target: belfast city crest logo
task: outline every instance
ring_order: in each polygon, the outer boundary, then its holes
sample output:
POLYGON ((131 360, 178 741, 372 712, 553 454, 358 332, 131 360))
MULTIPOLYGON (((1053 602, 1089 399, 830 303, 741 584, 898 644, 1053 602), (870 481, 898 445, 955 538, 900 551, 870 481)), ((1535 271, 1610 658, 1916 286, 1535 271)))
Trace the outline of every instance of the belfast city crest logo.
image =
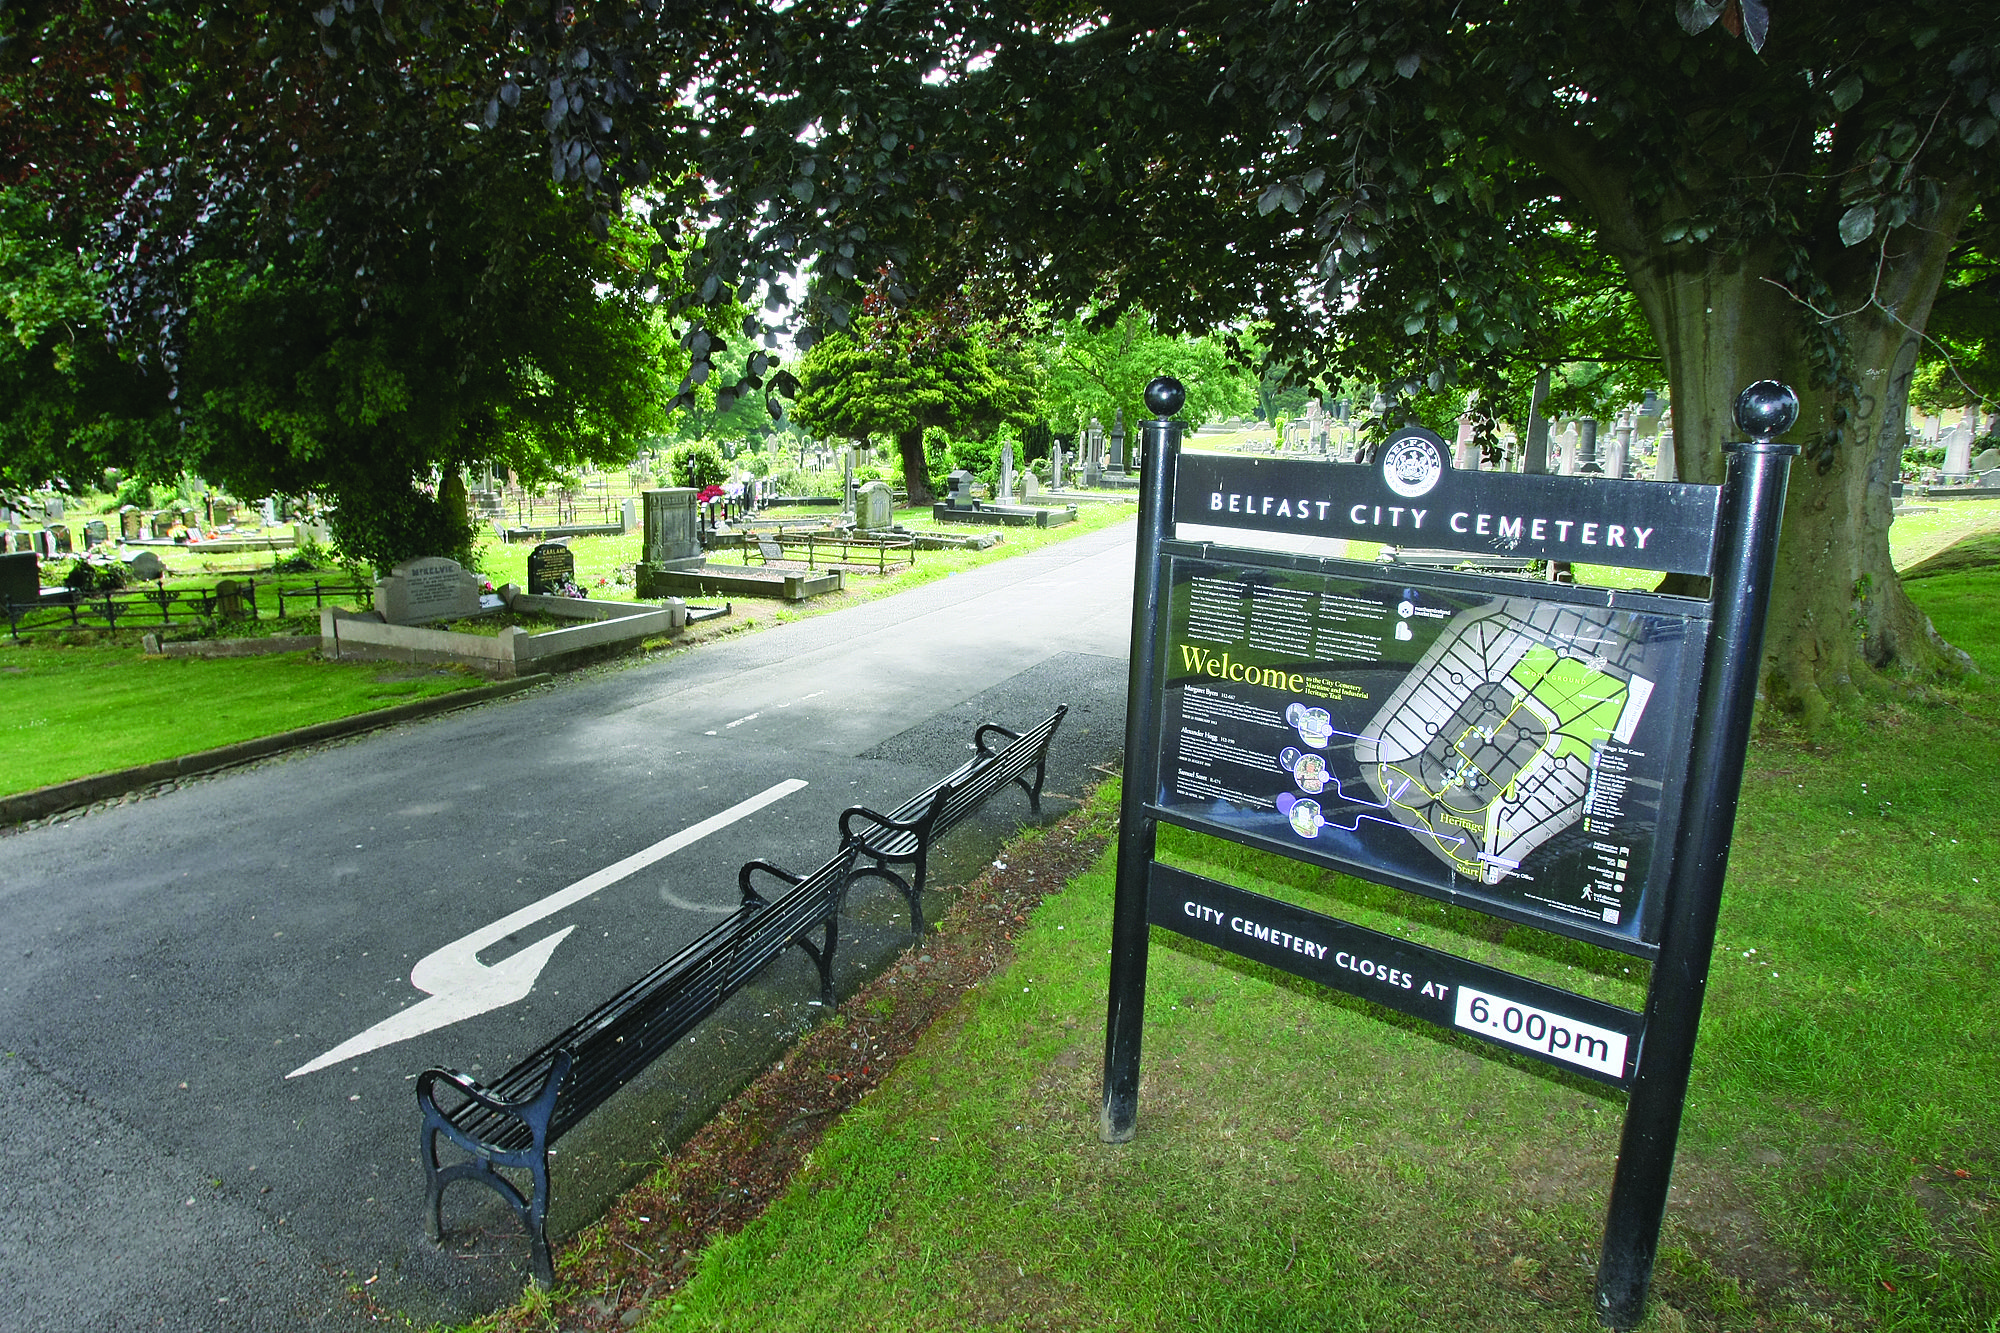
POLYGON ((1446 463, 1441 442, 1427 430, 1407 429, 1391 437, 1383 451, 1382 470, 1385 482, 1397 495, 1407 498, 1417 498, 1429 493, 1439 481, 1446 463))

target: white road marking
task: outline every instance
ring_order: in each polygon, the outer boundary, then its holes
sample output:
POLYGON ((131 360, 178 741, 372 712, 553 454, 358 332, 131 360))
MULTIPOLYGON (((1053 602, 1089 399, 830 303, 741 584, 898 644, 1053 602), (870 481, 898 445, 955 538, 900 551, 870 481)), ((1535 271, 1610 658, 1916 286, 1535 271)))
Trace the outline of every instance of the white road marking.
POLYGON ((575 927, 569 925, 490 966, 479 961, 477 954, 510 936, 809 785, 804 780, 788 779, 430 953, 416 963, 410 975, 410 983, 429 997, 377 1024, 286 1075, 289 1080, 379 1048, 403 1041, 526 998, 552 954, 575 927))

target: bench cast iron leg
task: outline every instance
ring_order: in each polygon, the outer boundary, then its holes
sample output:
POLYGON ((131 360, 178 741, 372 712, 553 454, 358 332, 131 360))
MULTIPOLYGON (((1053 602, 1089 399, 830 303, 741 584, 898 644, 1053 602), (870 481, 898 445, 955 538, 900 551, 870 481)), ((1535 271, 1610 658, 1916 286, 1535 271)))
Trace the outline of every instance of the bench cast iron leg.
POLYGON ((545 1231, 551 1188, 547 1160, 551 1124, 559 1090, 572 1064, 568 1052, 557 1052, 547 1080, 531 1099, 503 1104, 484 1097, 476 1098, 485 1106, 516 1118, 530 1132, 531 1145, 517 1150, 497 1150, 471 1138, 452 1123, 436 1103, 428 1076, 417 1089, 426 1122, 420 1132, 420 1157, 426 1173, 425 1234, 433 1242, 442 1243, 442 1198, 445 1187, 459 1179, 475 1180, 498 1193, 516 1215, 529 1235, 534 1280, 545 1288, 554 1285, 552 1254, 545 1231), (442 1168, 438 1162, 437 1137, 440 1132, 472 1156, 470 1160, 442 1168), (496 1169, 503 1166, 527 1169, 533 1181, 532 1194, 527 1197, 496 1169))
POLYGON ((921 899, 921 890, 924 861, 923 853, 920 849, 917 860, 917 876, 914 884, 882 865, 863 867, 851 872, 842 888, 841 905, 843 910, 847 891, 855 880, 865 877, 879 878, 896 887, 904 897, 911 912, 911 929, 913 936, 921 935, 924 927, 921 899))
POLYGON ((816 945, 810 940, 802 937, 794 942, 810 956, 819 972, 821 980, 821 998, 823 1005, 830 1009, 836 1004, 832 971, 837 939, 837 907, 835 912, 828 915, 823 924, 824 938, 822 944, 816 945))

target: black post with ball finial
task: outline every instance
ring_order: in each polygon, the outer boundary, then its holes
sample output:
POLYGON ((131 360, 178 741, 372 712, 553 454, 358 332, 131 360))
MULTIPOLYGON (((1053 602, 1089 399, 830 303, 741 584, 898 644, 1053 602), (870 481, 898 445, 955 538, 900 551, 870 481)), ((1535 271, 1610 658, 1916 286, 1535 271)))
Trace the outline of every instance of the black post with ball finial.
POLYGON ((1107 1142, 1129 1142, 1135 1130, 1149 935, 1147 916, 1148 875, 1156 847, 1157 823, 1146 807, 1159 791, 1159 684, 1155 638, 1162 614, 1161 545, 1170 535, 1173 484, 1183 428, 1172 419, 1185 403, 1184 385, 1171 377, 1158 377, 1146 386, 1144 397, 1153 418, 1142 423, 1143 454, 1128 688, 1128 703, 1113 925, 1100 1138, 1107 1142))
POLYGON ((1597 1307, 1602 1322, 1615 1329, 1634 1328, 1643 1317, 1669 1186, 1709 968, 1750 729, 1789 470, 1799 447, 1773 442, 1796 423, 1799 400, 1790 388, 1768 379, 1745 388, 1735 406, 1735 420, 1751 441, 1726 445, 1727 471, 1721 498, 1720 539, 1712 571, 1714 607, 1666 916, 1645 1009, 1643 1045, 1633 1077, 1598 1272, 1597 1307))

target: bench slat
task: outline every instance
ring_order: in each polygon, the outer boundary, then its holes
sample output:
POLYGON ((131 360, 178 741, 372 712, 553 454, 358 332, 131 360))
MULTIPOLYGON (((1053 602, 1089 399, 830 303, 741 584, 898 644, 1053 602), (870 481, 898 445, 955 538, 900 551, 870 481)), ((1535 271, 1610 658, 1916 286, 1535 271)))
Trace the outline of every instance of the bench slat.
POLYGON ((921 900, 930 848, 937 840, 970 816, 992 793, 1010 782, 1023 786, 1037 812, 1050 741, 1068 709, 1061 705, 1047 720, 1019 735, 990 722, 974 729, 975 757, 885 816, 865 807, 851 807, 840 816, 841 833, 873 864, 850 872, 850 880, 871 876, 886 879, 902 891, 911 908, 912 932, 922 932, 921 900), (988 749, 989 732, 1009 739, 999 749, 988 749), (913 866, 913 874, 907 879, 891 866, 913 866), (1025 776, 1031 768, 1035 775, 1032 785, 1025 776))
MULTIPOLYGON (((829 990, 839 905, 858 852, 846 841, 837 856, 766 903, 752 902, 575 1022, 488 1085, 444 1070, 430 1070, 418 1080, 418 1099, 425 1116, 421 1147, 427 1176, 426 1231, 440 1239, 442 1190, 456 1179, 477 1179, 501 1194, 529 1232, 536 1278, 546 1286, 554 1280, 545 1227, 549 1190, 547 1160, 549 1146, 630 1081, 794 943, 806 948, 820 969, 823 994, 829 990), (441 1168, 435 1147, 441 1132, 470 1155, 472 1160, 441 1168), (532 1195, 524 1195, 496 1171, 499 1166, 525 1167, 535 1179, 532 1195), (464 1099, 447 1111, 436 1100, 434 1089, 442 1084, 464 1099), (806 937, 818 930, 825 934, 818 946, 806 937)), ((747 895, 751 870, 762 868, 789 881, 794 877, 755 861, 738 874, 747 895)))

